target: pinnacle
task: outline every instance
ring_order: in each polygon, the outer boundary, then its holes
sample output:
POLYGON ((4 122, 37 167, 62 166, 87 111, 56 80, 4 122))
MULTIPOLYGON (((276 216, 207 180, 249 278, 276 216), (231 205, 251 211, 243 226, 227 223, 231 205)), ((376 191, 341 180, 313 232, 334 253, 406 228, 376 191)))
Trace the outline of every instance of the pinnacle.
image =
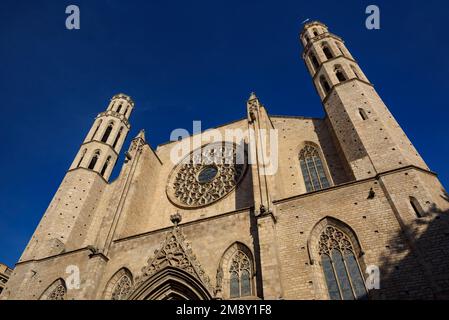
POLYGON ((136 138, 140 138, 145 141, 145 130, 143 129, 141 129, 139 133, 136 137, 136 138))

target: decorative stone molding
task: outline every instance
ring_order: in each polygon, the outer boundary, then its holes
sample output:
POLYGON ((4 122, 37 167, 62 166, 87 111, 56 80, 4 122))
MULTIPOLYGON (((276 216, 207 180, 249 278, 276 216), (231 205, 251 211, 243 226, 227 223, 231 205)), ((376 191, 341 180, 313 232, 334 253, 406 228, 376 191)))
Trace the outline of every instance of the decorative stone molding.
POLYGON ((131 106, 134 106, 134 102, 131 97, 125 94, 121 93, 114 95, 111 100, 112 101, 116 99, 123 99, 127 101, 131 106))
POLYGON ((143 283, 157 273, 167 267, 172 267, 184 270, 185 271, 197 279, 212 293, 212 288, 210 283, 210 279, 202 268, 199 262, 193 252, 189 244, 186 240, 179 227, 175 226, 170 232, 168 232, 165 240, 160 249, 155 251, 153 257, 148 260, 148 265, 142 268, 142 275, 136 278, 135 289, 143 283))
POLYGON ((121 120, 125 125, 128 129, 130 129, 130 125, 128 120, 127 119, 124 115, 112 110, 109 110, 102 112, 96 117, 99 118, 105 116, 112 116, 117 118, 121 120))
POLYGON ((217 269, 216 280, 216 284, 214 292, 215 298, 220 299, 227 299, 231 298, 230 290, 231 278, 232 272, 240 274, 241 270, 246 270, 250 277, 251 292, 255 297, 255 267, 253 254, 249 248, 244 244, 239 242, 234 242, 224 253, 217 269))
POLYGON ((131 292, 133 288, 133 284, 132 275, 130 271, 126 268, 122 268, 117 272, 114 275, 109 281, 107 285, 104 293, 103 298, 107 300, 126 300, 131 292))
POLYGON ((42 295, 39 300, 66 300, 67 291, 66 286, 64 280, 60 279, 58 279, 50 285, 47 289, 42 295))
POLYGON ((348 236, 333 226, 327 226, 322 232, 320 237, 319 246, 319 254, 326 254, 330 256, 333 249, 336 249, 344 253, 347 250, 353 252, 354 250, 348 236))

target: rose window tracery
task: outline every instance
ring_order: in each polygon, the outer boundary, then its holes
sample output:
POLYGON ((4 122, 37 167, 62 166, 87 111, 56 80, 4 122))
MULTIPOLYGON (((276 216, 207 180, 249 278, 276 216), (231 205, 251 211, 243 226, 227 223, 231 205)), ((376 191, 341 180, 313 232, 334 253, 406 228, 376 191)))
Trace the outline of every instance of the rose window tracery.
POLYGON ((235 188, 242 178, 246 169, 246 154, 245 150, 232 143, 215 143, 203 147, 193 152, 182 160, 175 168, 170 176, 167 188, 167 194, 172 202, 182 207, 199 207, 211 204, 221 199, 231 192, 235 188))

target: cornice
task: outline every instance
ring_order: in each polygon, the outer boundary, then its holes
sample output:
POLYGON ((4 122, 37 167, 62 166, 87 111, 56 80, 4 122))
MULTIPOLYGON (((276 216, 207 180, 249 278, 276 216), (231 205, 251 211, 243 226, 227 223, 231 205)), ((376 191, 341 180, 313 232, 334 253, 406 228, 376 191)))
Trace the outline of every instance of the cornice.
POLYGON ((91 252, 90 257, 98 256, 104 260, 107 261, 110 259, 103 254, 101 253, 92 253, 92 249, 88 246, 81 248, 65 252, 39 259, 33 259, 22 261, 17 262, 15 266, 21 265, 38 262, 42 262, 45 261, 64 256, 72 254, 81 253, 79 252, 87 251, 91 252))
POLYGON ((329 32, 326 32, 310 39, 308 43, 304 48, 302 56, 303 58, 304 59, 307 54, 308 54, 310 49, 313 45, 316 42, 320 41, 328 37, 332 38, 339 41, 344 44, 344 40, 340 37, 336 35, 329 32))
POLYGON ((71 169, 67 171, 67 173, 74 172, 72 171, 79 170, 84 170, 95 173, 96 174, 107 184, 109 184, 107 180, 99 173, 93 170, 87 168, 81 167, 76 167, 78 168, 71 169))
POLYGON ((104 116, 111 116, 116 118, 123 122, 128 129, 130 129, 130 126, 129 122, 126 117, 122 114, 112 110, 109 110, 99 113, 96 118, 97 119, 104 116))
POLYGON ((327 60, 321 63, 321 64, 317 70, 316 69, 312 79, 314 82, 318 76, 325 65, 329 64, 340 58, 344 58, 344 59, 348 60, 353 63, 358 64, 356 60, 353 59, 342 54, 327 60))
POLYGON ((341 184, 333 186, 329 188, 325 189, 297 195, 281 199, 273 200, 273 205, 281 204, 292 200, 296 200, 320 194, 328 193, 338 189, 340 189, 352 186, 369 182, 374 182, 378 181, 385 176, 410 170, 417 170, 437 177, 438 175, 434 172, 430 170, 426 169, 414 165, 406 166, 379 173, 372 177, 359 180, 356 180, 341 184))
POLYGON ((117 151, 108 144, 104 142, 97 140, 91 140, 87 142, 83 142, 85 143, 81 144, 80 149, 84 146, 94 142, 97 143, 104 145, 108 147, 113 151, 117 158, 118 158, 118 154, 117 151))
POLYGON ((334 94, 335 89, 341 86, 349 83, 354 81, 358 81, 372 87, 374 87, 374 85, 366 81, 362 80, 358 78, 353 78, 339 83, 335 85, 334 85, 324 98, 323 100, 322 98, 322 104, 325 106, 327 102, 327 101, 332 94, 333 92, 334 94))
MULTIPOLYGON (((224 213, 208 217, 202 218, 195 220, 179 224, 179 227, 184 227, 189 226, 206 221, 215 220, 228 216, 251 212, 253 208, 252 206, 224 213)), ((119 243, 130 240, 147 236, 154 234, 164 233, 172 229, 174 226, 169 226, 164 228, 163 228, 138 234, 122 238, 113 240, 113 243, 119 243)))
POLYGON ((127 102, 131 104, 130 105, 134 107, 134 102, 131 97, 125 94, 121 93, 115 95, 111 98, 111 102, 112 101, 116 99, 123 99, 127 101, 127 102))

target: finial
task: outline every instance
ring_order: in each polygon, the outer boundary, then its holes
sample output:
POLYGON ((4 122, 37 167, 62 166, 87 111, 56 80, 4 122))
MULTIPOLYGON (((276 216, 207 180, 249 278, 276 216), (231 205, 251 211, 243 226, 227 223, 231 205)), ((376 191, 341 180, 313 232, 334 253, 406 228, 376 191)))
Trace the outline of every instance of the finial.
POLYGON ((176 213, 170 216, 170 219, 172 223, 173 223, 176 228, 181 221, 182 221, 182 217, 180 213, 178 212, 176 212, 176 213))
POLYGON ((145 130, 143 129, 141 129, 136 137, 137 138, 139 138, 145 141, 145 130))

